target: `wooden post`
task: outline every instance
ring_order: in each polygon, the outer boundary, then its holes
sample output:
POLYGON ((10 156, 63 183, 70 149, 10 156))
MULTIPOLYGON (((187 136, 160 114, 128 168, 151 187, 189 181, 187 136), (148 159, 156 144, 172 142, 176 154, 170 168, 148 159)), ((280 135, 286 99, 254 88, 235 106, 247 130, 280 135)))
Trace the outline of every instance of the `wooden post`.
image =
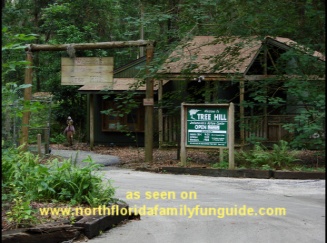
MULTIPOLYGON (((215 81, 214 83, 213 81, 214 87, 212 94, 212 102, 214 103, 218 103, 219 101, 218 97, 219 93, 219 81, 215 81)), ((224 153, 223 155, 224 149, 220 147, 219 150, 219 161, 220 163, 224 161, 224 153)))
MULTIPOLYGON (((268 130, 267 109, 267 99, 264 105, 264 109, 263 113, 264 119, 263 118, 264 126, 264 138, 268 138, 268 130)), ((265 45, 264 54, 264 75, 267 76, 268 74, 268 61, 267 63, 268 55, 268 49, 267 45, 265 45)), ((265 88, 266 94, 267 96, 267 92, 266 79, 265 81, 265 88)))
POLYGON ((229 156, 229 169, 233 169, 235 168, 234 161, 234 123, 234 104, 232 103, 231 102, 228 111, 228 138, 229 156))
POLYGON ((90 149, 93 150, 94 144, 94 94, 90 94, 89 104, 90 110, 90 115, 89 119, 90 125, 90 149))
POLYGON ((38 155, 41 156, 41 134, 37 134, 37 143, 38 151, 38 155))
POLYGON ((44 140, 45 144, 44 147, 45 151, 44 154, 49 154, 49 147, 50 143, 49 134, 50 128, 49 123, 47 123, 47 127, 44 131, 44 140))
MULTIPOLYGON (((145 162, 152 162, 153 160, 153 105, 146 105, 145 108, 145 162)), ((150 100, 152 99, 153 101, 153 79, 152 79, 148 77, 146 79, 146 99, 150 100)), ((148 44, 146 48, 146 61, 147 65, 149 65, 153 57, 154 48, 153 44, 148 44)), ((147 67, 147 74, 149 74, 149 67, 147 67)))
POLYGON ((212 102, 214 103, 218 103, 219 101, 219 96, 218 98, 219 93, 220 85, 219 81, 215 81, 214 83, 213 81, 214 86, 212 94, 212 102))
POLYGON ((240 96, 239 100, 240 104, 240 133, 241 147, 241 149, 244 144, 245 146, 245 138, 244 121, 244 107, 242 103, 244 102, 244 93, 245 91, 244 82, 245 81, 241 80, 239 86, 240 92, 240 96))
POLYGON ((223 148, 219 148, 219 162, 222 163, 224 159, 223 148))
POLYGON ((180 148, 181 148, 180 152, 180 156, 181 162, 183 166, 186 166, 186 159, 187 155, 186 146, 186 129, 185 124, 187 119, 186 108, 184 105, 184 103, 182 103, 181 108, 181 135, 180 148))
POLYGON ((162 147, 163 141, 163 113, 161 104, 163 91, 163 81, 161 80, 159 80, 158 95, 158 101, 159 105, 158 112, 158 123, 159 141, 159 149, 163 148, 162 147))
POLYGON ((210 88, 211 84, 210 86, 210 81, 205 81, 205 103, 207 104, 211 103, 211 90, 210 88))
MULTIPOLYGON (((23 149, 27 151, 28 135, 29 129, 29 125, 30 111, 25 111, 24 113, 23 111, 22 126, 21 145, 25 144, 24 145, 23 149)), ((29 49, 26 53, 27 54, 26 59, 27 63, 28 63, 25 70, 25 75, 24 84, 28 84, 32 85, 32 71, 33 71, 32 67, 33 61, 32 53, 29 49)), ((24 89, 24 100, 26 103, 25 102, 24 106, 26 110, 29 110, 30 101, 32 96, 32 87, 28 87, 24 89)))

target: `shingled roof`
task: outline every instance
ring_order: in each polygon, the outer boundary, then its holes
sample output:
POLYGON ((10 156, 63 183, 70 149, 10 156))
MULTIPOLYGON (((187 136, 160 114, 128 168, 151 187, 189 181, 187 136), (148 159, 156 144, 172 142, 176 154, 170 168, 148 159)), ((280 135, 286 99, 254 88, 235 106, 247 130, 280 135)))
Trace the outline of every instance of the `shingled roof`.
MULTIPOLYGON (((218 38, 213 36, 195 36, 192 40, 184 44, 179 45, 171 54, 163 65, 159 73, 164 74, 198 73, 225 74, 246 74, 246 73, 253 61, 260 51, 265 41, 284 49, 288 49, 292 47, 298 46, 297 43, 287 38, 266 36, 263 40, 256 37, 222 37, 218 38)), ((315 52, 311 55, 315 56, 324 61, 325 57, 320 52, 315 52)), ((303 48, 304 51, 307 51, 303 48)))

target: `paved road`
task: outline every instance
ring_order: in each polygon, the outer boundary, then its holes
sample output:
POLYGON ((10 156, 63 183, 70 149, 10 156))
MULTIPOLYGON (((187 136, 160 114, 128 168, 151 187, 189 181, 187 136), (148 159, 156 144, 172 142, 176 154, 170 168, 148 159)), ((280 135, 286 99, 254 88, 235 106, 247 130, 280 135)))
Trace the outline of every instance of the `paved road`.
POLYGON ((212 243, 220 242, 227 243, 249 242, 254 243, 270 242, 275 243, 281 242, 302 243, 325 242, 325 180, 290 180, 256 179, 224 178, 182 175, 158 174, 121 169, 107 166, 104 170, 106 178, 113 180, 113 185, 117 187, 116 196, 126 201, 130 206, 140 209, 145 206, 149 208, 157 205, 167 213, 168 208, 177 208, 181 215, 175 216, 146 215, 141 217, 141 221, 132 221, 124 225, 112 229, 93 239, 89 240, 90 243, 128 243, 132 242, 145 243, 212 243), (226 216, 222 219, 215 216, 191 216, 183 211, 184 206, 196 211, 196 204, 204 208, 230 208, 239 209, 243 207, 252 208, 257 212, 261 207, 281 207, 286 209, 286 216, 226 216), (163 191, 170 192, 171 199, 157 199, 146 199, 146 195, 156 196, 152 193, 163 191), (196 199, 181 199, 182 195, 187 196, 189 191, 196 193, 196 199), (134 192, 135 197, 140 194, 140 199, 125 199, 129 192, 134 192), (174 193, 176 198, 172 199, 174 193))
POLYGON ((99 164, 101 164, 105 166, 109 166, 116 165, 120 163, 120 159, 116 156, 108 155, 103 155, 99 154, 89 151, 69 150, 58 150, 52 149, 51 153, 54 155, 58 155, 71 160, 75 162, 76 159, 77 165, 83 166, 83 160, 88 158, 89 155, 92 159, 92 160, 99 164))

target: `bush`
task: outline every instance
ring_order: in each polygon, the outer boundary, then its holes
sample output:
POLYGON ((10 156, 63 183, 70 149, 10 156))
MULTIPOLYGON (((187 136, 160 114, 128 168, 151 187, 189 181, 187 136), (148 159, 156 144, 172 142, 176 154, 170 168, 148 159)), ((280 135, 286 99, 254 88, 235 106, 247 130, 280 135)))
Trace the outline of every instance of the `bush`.
POLYGON ((56 144, 61 144, 66 141, 66 136, 61 133, 59 133, 55 136, 50 138, 50 142, 56 144))
POLYGON ((293 162, 299 160, 295 158, 296 154, 296 151, 292 151, 286 141, 281 140, 278 144, 274 144, 272 150, 270 151, 264 146, 262 144, 258 143, 255 144, 254 149, 248 152, 242 151, 236 153, 235 158, 236 164, 240 167, 252 168, 269 169, 285 169, 293 167, 293 162))
POLYGON ((45 164, 39 164, 39 158, 30 152, 25 152, 19 149, 10 148, 10 149, 2 149, 2 201, 9 201, 22 195, 24 196, 25 201, 29 200, 38 201, 47 201, 56 200, 59 202, 68 202, 73 205, 86 203, 93 207, 113 201, 115 190, 112 186, 110 180, 104 181, 102 176, 93 172, 99 169, 101 165, 97 164, 89 157, 83 161, 87 166, 80 168, 74 165, 71 160, 66 160, 59 162, 57 158, 45 164))

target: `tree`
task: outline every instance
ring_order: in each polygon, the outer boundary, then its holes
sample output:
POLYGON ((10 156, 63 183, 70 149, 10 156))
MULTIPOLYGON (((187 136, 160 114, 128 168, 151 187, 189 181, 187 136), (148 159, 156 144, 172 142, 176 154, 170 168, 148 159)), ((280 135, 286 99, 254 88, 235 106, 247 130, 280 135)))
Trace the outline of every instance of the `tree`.
MULTIPOLYGON (((35 33, 39 37, 32 42, 55 44, 126 40, 136 40, 140 38, 142 26, 144 31, 144 39, 156 40, 155 57, 151 65, 151 73, 146 74, 154 77, 161 64, 180 41, 185 40, 196 35, 227 36, 256 36, 261 39, 266 35, 287 37, 296 41, 303 46, 325 53, 325 2, 320 0, 296 0, 291 3, 285 0, 257 0, 253 1, 235 0, 222 1, 212 0, 171 0, 167 1, 159 0, 155 1, 99 0, 92 1, 74 0, 48 0, 26 1, 16 0, 14 1, 6 1, 3 10, 3 26, 7 26, 12 33, 35 33)), ((35 53, 35 74, 33 84, 33 91, 48 91, 56 93, 55 100, 61 103, 61 109, 71 113, 66 107, 80 105, 84 102, 82 97, 77 94, 76 87, 60 87, 60 57, 69 55, 65 52, 51 53, 35 53), (66 104, 67 94, 73 98, 66 104)), ((140 56, 139 48, 129 48, 131 49, 81 51, 77 52, 76 56, 114 56, 116 68, 140 56)), ((23 69, 17 68, 15 72, 4 74, 7 79, 16 79, 22 85, 23 69)), ((22 60, 24 52, 14 54, 10 53, 3 54, 3 60, 22 60)), ((57 117, 58 122, 63 122, 67 115, 58 110, 57 117)), ((314 98, 320 96, 320 90, 312 90, 314 98)), ((324 69, 319 68, 317 75, 324 73, 324 69)), ((83 121, 83 114, 79 114, 77 119, 83 121)), ((270 100, 276 103, 276 98, 270 100)), ((289 87, 298 87, 290 84, 289 87)), ((274 88, 279 89, 279 85, 274 88)))

